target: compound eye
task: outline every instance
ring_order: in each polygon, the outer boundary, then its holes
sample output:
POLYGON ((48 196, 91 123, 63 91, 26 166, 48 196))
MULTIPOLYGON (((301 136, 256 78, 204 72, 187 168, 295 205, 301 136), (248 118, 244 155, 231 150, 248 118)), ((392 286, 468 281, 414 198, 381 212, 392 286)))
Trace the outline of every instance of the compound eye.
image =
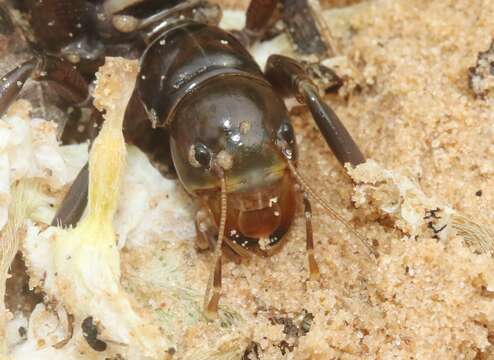
POLYGON ((201 143, 197 143, 192 145, 189 151, 189 161, 191 165, 198 168, 201 167, 208 169, 210 168, 211 164, 212 157, 211 152, 207 147, 207 146, 201 143))
POLYGON ((288 122, 283 122, 278 130, 277 134, 279 139, 284 140, 287 144, 291 145, 295 143, 295 138, 294 131, 292 125, 288 122))

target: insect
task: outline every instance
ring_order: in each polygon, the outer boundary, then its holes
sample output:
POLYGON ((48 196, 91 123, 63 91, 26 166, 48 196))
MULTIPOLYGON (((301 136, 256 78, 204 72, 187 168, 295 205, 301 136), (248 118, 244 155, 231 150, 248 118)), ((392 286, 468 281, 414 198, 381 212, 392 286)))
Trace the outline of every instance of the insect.
MULTIPOLYGON (((45 76, 72 94, 83 88, 77 101, 88 97, 88 86, 83 74, 101 61, 99 56, 91 57, 94 51, 93 36, 102 47, 102 55, 114 54, 115 48, 144 49, 140 58, 140 70, 133 95, 126 111, 124 123, 126 139, 142 148, 161 164, 171 164, 184 188, 196 201, 198 208, 196 215, 197 245, 199 249, 214 249, 214 262, 204 306, 206 316, 216 317, 221 292, 222 262, 225 257, 237 260, 255 255, 270 256, 278 251, 286 239, 285 234, 293 221, 298 197, 303 199, 306 227, 306 244, 311 278, 319 277, 319 269, 314 256, 310 198, 314 199, 352 231, 359 236, 330 206, 311 189, 296 168, 297 148, 294 132, 283 98, 294 97, 306 104, 323 136, 340 163, 361 164, 365 159, 357 145, 336 115, 321 98, 316 87, 301 64, 287 56, 271 55, 263 73, 242 43, 255 41, 266 31, 277 0, 252 0, 247 15, 246 27, 242 32, 232 34, 218 28, 219 17, 215 11, 201 11, 202 20, 197 18, 196 8, 210 9, 201 2, 186 2, 143 18, 127 14, 113 16, 111 24, 126 35, 107 38, 94 30, 77 33, 77 43, 87 47, 84 52, 74 54, 66 49, 74 49, 72 41, 58 48, 58 58, 48 54, 41 57, 45 76), (66 58, 60 61, 60 53, 66 58), (297 184, 302 191, 298 195, 297 184)), ((87 201, 88 166, 82 169, 58 211, 54 223, 71 224, 77 222, 87 201)), ((22 81, 39 70, 40 59, 26 63, 6 76, 0 91, 0 110, 4 110, 17 94, 19 89, 5 82, 22 81)), ((83 2, 85 6, 77 16, 85 18, 93 3, 83 2)), ((61 6, 62 1, 43 0, 61 6)))

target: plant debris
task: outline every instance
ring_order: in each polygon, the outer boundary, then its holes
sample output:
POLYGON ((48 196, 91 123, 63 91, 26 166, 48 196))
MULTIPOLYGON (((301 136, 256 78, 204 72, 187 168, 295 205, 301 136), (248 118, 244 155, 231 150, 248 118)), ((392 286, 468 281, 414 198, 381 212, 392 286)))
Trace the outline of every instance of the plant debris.
POLYGON ((476 66, 469 68, 469 85, 472 90, 476 96, 483 97, 487 96, 491 92, 494 87, 494 40, 490 45, 489 49, 483 52, 479 52, 477 59, 476 66))

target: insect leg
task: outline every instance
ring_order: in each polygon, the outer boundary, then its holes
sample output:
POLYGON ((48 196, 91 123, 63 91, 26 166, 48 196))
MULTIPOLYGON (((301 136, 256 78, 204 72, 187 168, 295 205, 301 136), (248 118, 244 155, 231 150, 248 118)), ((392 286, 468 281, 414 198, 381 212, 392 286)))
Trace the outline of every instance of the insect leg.
POLYGON ((88 186, 89 176, 88 163, 83 167, 80 171, 63 200, 51 224, 53 226, 63 226, 61 227, 75 226, 81 217, 86 207, 88 198, 88 186))
POLYGON ((314 255, 313 229, 312 228, 312 211, 310 202, 308 198, 308 194, 304 192, 304 210, 306 225, 306 248, 308 256, 308 261, 310 277, 313 281, 319 278, 320 274, 319 268, 314 255))
POLYGON ((25 82, 30 78, 37 67, 39 63, 38 59, 34 58, 23 63, 3 76, 0 82, 0 117, 3 116, 10 106, 16 99, 21 91, 25 82))
MULTIPOLYGON (((89 108, 91 112, 91 123, 87 128, 89 139, 93 139, 97 132, 97 127, 102 121, 100 113, 92 106, 88 83, 72 64, 54 57, 48 56, 42 59, 42 63, 32 78, 42 81, 48 82, 51 86, 56 88, 58 93, 62 99, 71 104, 89 108)), ((62 225, 63 227, 76 225, 83 213, 87 203, 89 174, 88 173, 88 163, 80 171, 61 204, 52 222, 52 226, 62 225)), ((71 136, 68 132, 75 131, 71 123, 64 128, 63 137, 67 138, 71 136)))
MULTIPOLYGON (((205 251, 210 249, 214 249, 218 233, 218 228, 214 222, 213 216, 210 210, 204 202, 196 213, 195 221, 196 233, 196 245, 199 251, 205 251)), ((227 259, 233 260, 234 262, 239 264, 243 258, 250 258, 250 253, 238 245, 227 236, 225 234, 223 241, 224 241, 224 245, 222 249, 223 253, 227 259)))
MULTIPOLYGON (((49 56, 41 59, 31 59, 5 75, 0 84, 0 115, 5 112, 18 95, 24 82, 30 77, 37 80, 49 82, 52 86, 56 87, 57 91, 62 98, 68 102, 74 104, 82 104, 89 99, 89 91, 87 82, 82 76, 73 66, 66 62, 54 57, 49 56)), ((87 201, 88 170, 87 165, 81 169, 76 179, 62 203, 51 225, 56 225, 60 224, 64 226, 75 225, 84 211, 87 201)), ((93 108, 93 117, 97 118, 99 113, 93 108)))
POLYGON ((164 29, 168 28, 172 24, 184 18, 212 25, 218 25, 221 19, 222 13, 219 5, 211 3, 205 0, 186 0, 172 7, 167 7, 154 13, 146 17, 140 18, 133 15, 125 14, 115 14, 112 18, 112 23, 116 30, 125 33, 136 32, 141 32, 145 42, 149 43, 162 33, 164 29))
POLYGON ((242 43, 243 45, 248 46, 261 38, 265 33, 273 24, 276 18, 276 11, 279 0, 251 0, 247 11, 245 28, 240 31, 233 31, 232 34, 238 38, 242 43))
POLYGON ((93 18, 93 6, 90 1, 80 0, 51 0, 35 1, 25 1, 29 17, 29 21, 36 40, 36 45, 43 49, 56 53, 62 48, 80 36, 95 30, 93 18))
POLYGON ((318 90, 300 64, 296 61, 290 58, 279 55, 270 56, 266 65, 266 76, 271 83, 280 94, 285 97, 290 97, 295 96, 299 102, 307 104, 318 127, 327 143, 341 164, 350 163, 353 167, 366 161, 359 148, 334 111, 323 101, 319 95, 318 90))
POLYGON ((40 59, 34 58, 23 63, 2 77, 0 83, 0 116, 3 115, 8 108, 15 100, 19 94, 25 82, 30 78, 41 81, 45 81, 50 83, 57 88, 57 91, 62 98, 72 104, 81 104, 88 99, 88 85, 86 81, 78 71, 70 64, 54 57, 48 56, 40 59))
POLYGON ((6 36, 12 34, 15 30, 15 28, 8 9, 6 4, 2 3, 1 5, 0 3, 0 35, 6 36))
POLYGON ((322 33, 318 28, 314 14, 308 0, 283 0, 283 19, 290 35, 297 47, 297 52, 303 55, 315 55, 319 57, 326 57, 328 53, 328 47, 332 44, 327 44, 322 33))
POLYGON ((204 308, 204 313, 208 319, 215 319, 218 315, 218 310, 219 300, 221 296, 222 280, 222 255, 217 257, 215 265, 212 274, 211 273, 212 278, 209 283, 206 293, 204 308), (207 294, 211 293, 210 298, 207 294), (212 290, 211 287, 211 282, 212 284, 212 290))
POLYGON ((89 88, 88 83, 79 71, 69 62, 53 56, 43 56, 39 69, 32 75, 35 80, 48 82, 51 86, 55 87, 59 96, 64 100, 71 104, 83 106, 85 102, 89 100, 89 88))
POLYGON ((196 234, 196 242, 197 248, 201 251, 214 248, 214 244, 216 240, 217 234, 217 229, 211 218, 210 211, 205 207, 203 206, 197 211, 195 220, 196 234))

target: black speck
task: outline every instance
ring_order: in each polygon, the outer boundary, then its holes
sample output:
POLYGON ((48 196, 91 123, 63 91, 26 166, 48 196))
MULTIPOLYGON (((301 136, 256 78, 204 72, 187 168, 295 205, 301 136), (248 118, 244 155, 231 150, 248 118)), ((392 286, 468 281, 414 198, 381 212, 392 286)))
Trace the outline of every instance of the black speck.
POLYGON ((98 330, 96 326, 93 322, 93 317, 89 316, 82 322, 81 326, 83 333, 83 335, 86 340, 88 344, 92 349, 96 351, 101 352, 105 351, 107 347, 106 343, 98 339, 97 338, 98 334, 98 330))
POLYGON ((256 342, 252 341, 246 349, 241 359, 242 360, 259 360, 260 358, 260 345, 256 342))
POLYGON ((20 328, 19 326, 18 332, 20 337, 25 338, 27 333, 27 331, 25 327, 21 326, 20 328))
POLYGON ((282 355, 286 355, 288 352, 292 352, 294 348, 294 346, 289 344, 286 340, 282 340, 279 344, 278 346, 282 355))
POLYGON ((283 332, 290 337, 296 337, 305 336, 310 330, 314 316, 313 314, 304 309, 298 316, 295 317, 295 318, 287 316, 279 317, 274 317, 270 319, 272 324, 278 324, 284 326, 283 332))
POLYGON ((478 190, 475 194, 477 197, 481 197, 482 195, 482 190, 478 190))

